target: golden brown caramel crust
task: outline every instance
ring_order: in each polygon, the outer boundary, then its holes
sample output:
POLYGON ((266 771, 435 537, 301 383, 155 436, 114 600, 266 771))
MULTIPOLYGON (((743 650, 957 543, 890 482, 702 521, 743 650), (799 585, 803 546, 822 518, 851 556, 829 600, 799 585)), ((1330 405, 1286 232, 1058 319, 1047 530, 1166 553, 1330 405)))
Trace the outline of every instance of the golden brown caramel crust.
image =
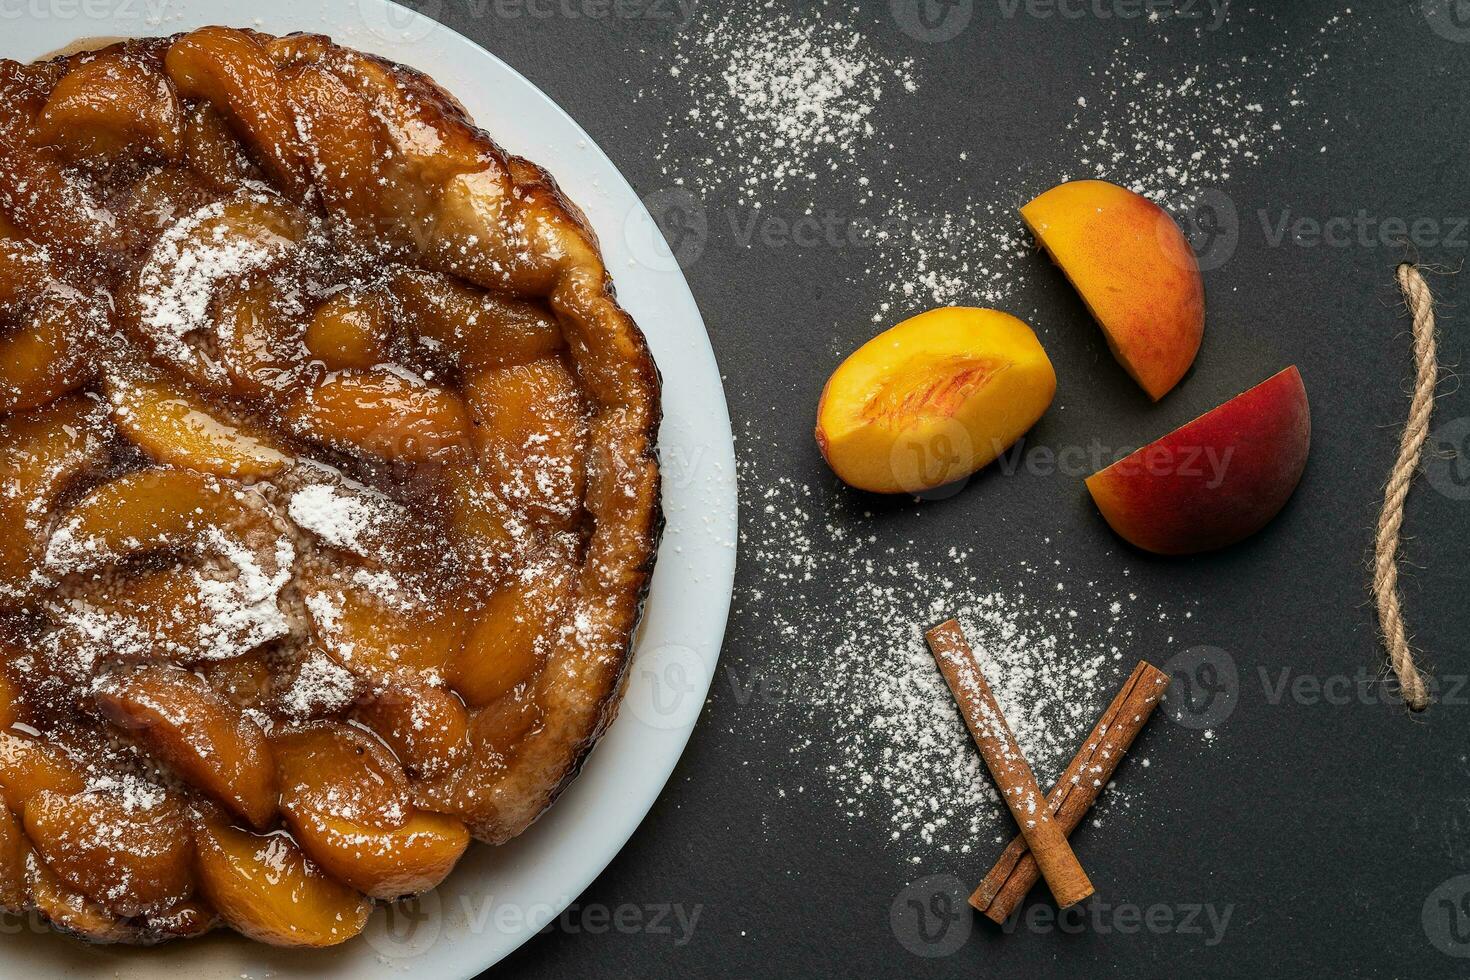
POLYGON ((284 38, 214 26, 176 37, 129 41, 31 66, 0 60, 0 519, 0 726, 0 774, 0 908, 35 909, 61 928, 93 941, 143 943, 201 934, 219 921, 264 943, 316 946, 341 942, 360 932, 372 903, 437 886, 473 837, 496 844, 514 838, 551 805, 614 717, 662 525, 656 447, 659 378, 641 332, 618 304, 587 218, 537 165, 505 153, 427 75, 307 34, 284 38))

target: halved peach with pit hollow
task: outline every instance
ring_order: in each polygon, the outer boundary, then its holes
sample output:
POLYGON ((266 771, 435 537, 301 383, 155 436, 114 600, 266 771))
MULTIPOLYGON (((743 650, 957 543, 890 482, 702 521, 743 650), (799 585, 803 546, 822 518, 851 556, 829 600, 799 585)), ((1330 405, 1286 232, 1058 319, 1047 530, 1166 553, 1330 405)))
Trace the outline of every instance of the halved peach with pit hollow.
POLYGON ((960 480, 994 460, 1034 425, 1050 404, 1057 384, 1053 367, 1033 331, 1019 319, 995 310, 949 307, 922 313, 872 338, 838 367, 824 388, 817 412, 816 438, 822 454, 837 475, 855 488, 882 493, 917 493, 960 480))
POLYGON ((234 828, 215 816, 205 816, 196 829, 197 865, 200 890, 227 923, 245 936, 271 945, 321 947, 339 944, 360 933, 371 910, 370 900, 328 876, 312 863, 289 837, 282 835, 257 836, 234 828))
POLYGON ((1291 497, 1302 476, 1309 453, 1311 437, 1310 405, 1299 372, 1292 366, 1202 416, 1086 479, 1087 487, 1107 522, 1124 539, 1146 551, 1170 555, 1190 554, 1229 546, 1255 533, 1271 521, 1291 497))
POLYGON ((198 675, 173 667, 150 665, 112 673, 99 682, 96 697, 102 711, 110 721, 164 761, 189 785, 194 786, 231 808, 258 829, 266 829, 274 820, 278 795, 274 760, 261 727, 216 691, 198 675))
POLYGON ((1194 252, 1173 218, 1159 205, 1128 189, 1100 180, 1079 180, 1056 186, 1021 208, 1021 215, 1033 233, 1074 286, 1102 330, 1117 360, 1152 399, 1157 400, 1171 390, 1190 368, 1201 343, 1205 320, 1203 284, 1194 252))

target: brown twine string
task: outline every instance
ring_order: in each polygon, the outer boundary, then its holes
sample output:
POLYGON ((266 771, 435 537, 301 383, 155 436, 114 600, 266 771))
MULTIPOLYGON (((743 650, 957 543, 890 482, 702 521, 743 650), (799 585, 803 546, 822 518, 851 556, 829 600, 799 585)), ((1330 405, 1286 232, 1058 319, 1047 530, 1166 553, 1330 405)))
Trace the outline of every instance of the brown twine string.
POLYGON ((1408 642, 1398 586, 1398 554, 1406 500, 1427 435, 1438 378, 1433 297, 1417 267, 1405 262, 1397 268, 1397 279, 1413 318, 1413 343, 1416 367, 1416 380, 1408 419, 1403 432, 1397 460, 1386 485, 1384 504, 1377 527, 1372 588, 1387 654, 1399 681, 1404 699, 1410 710, 1423 711, 1429 704, 1428 689, 1408 642))

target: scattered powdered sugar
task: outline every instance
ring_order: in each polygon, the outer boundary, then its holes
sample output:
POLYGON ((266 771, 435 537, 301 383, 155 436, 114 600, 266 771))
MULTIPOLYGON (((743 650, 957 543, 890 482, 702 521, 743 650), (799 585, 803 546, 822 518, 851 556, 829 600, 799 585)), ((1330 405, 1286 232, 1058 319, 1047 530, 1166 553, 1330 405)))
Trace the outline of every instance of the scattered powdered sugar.
POLYGON ((359 693, 359 683, 353 674, 320 651, 312 649, 300 664, 291 683, 280 695, 279 702, 281 709, 289 715, 303 719, 339 713, 351 705, 359 693))
POLYGON ((673 124, 697 140, 700 149, 693 157, 685 156, 686 143, 670 134, 656 155, 668 174, 677 170, 676 183, 683 183, 683 166, 696 168, 700 188, 730 184, 743 204, 757 204, 765 192, 839 177, 857 162, 858 148, 880 138, 870 117, 886 91, 915 91, 911 61, 897 62, 882 55, 845 19, 777 12, 768 5, 701 8, 696 21, 677 41, 668 73, 689 94, 689 107, 673 124))
POLYGON ((1167 650, 1139 650, 1138 622, 1175 615, 1130 591, 1079 578, 1058 559, 1039 562, 1018 559, 1001 569, 986 569, 969 550, 957 546, 939 555, 891 537, 885 517, 863 512, 858 498, 762 472, 759 462, 742 457, 743 512, 741 539, 744 562, 732 620, 736 650, 771 651, 760 667, 727 666, 737 683, 743 669, 758 676, 745 684, 776 688, 783 696, 751 702, 776 716, 762 719, 761 731, 796 732, 801 740, 777 746, 776 788, 781 795, 820 791, 854 824, 882 825, 897 857, 916 862, 1007 838, 1014 829, 922 634, 949 616, 959 619, 1020 745, 1044 788, 1060 774, 1138 659, 1167 660, 1167 650))
MULTIPOLYGON (((1065 180, 1099 176, 1160 201, 1189 225, 1203 195, 1226 188, 1235 176, 1301 144, 1324 120, 1309 111, 1314 92, 1333 84, 1333 50, 1362 36, 1351 28, 1365 19, 1350 8, 1330 14, 1314 32, 1265 8, 1234 10, 1221 24, 1155 17, 1149 30, 1124 38, 1072 97, 1076 109, 1042 159, 1027 160, 1025 172, 996 174, 983 168, 986 155, 958 132, 949 147, 970 173, 955 184, 951 164, 929 169, 909 159, 880 128, 878 107, 922 87, 951 84, 951 79, 923 77, 925 63, 895 62, 874 48, 854 24, 861 16, 840 2, 813 2, 792 13, 774 13, 767 7, 702 12, 675 42, 672 71, 688 110, 672 112, 658 157, 666 178, 705 199, 706 211, 731 187, 737 205, 812 216, 826 210, 838 214, 863 255, 851 263, 851 282, 880 292, 871 319, 883 325, 937 305, 1014 305, 1024 279, 1018 269, 1036 249, 1016 210, 1029 198, 1065 180), (1218 55, 1248 33, 1253 43, 1249 55, 1218 55)), ((926 110, 922 101, 909 98, 890 110, 906 119, 926 110)), ((925 146, 924 154, 943 153, 943 146, 925 146)))
POLYGON ((315 484, 294 492, 288 506, 288 515, 297 526, 318 536, 329 545, 357 552, 363 547, 359 538, 375 519, 374 509, 361 495, 349 495, 328 484, 315 484))
MULTIPOLYGON (((218 290, 277 259, 292 242, 262 227, 254 229, 229 220, 232 201, 210 203, 172 225, 160 238, 139 276, 138 304, 141 323, 161 354, 177 363, 190 363, 197 355, 185 340, 192 334, 212 325, 209 308, 218 290)), ((268 205, 272 199, 266 195, 252 194, 240 199, 260 205, 268 205)))

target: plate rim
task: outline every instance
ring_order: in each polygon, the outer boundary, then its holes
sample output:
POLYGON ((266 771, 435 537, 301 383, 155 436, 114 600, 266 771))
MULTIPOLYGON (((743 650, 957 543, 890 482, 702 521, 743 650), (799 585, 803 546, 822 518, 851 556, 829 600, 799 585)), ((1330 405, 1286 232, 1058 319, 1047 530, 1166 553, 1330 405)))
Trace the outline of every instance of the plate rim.
MULTIPOLYGON (((445 975, 471 977, 495 965, 553 922, 605 869, 624 847, 665 789, 685 749, 712 684, 732 602, 738 529, 738 504, 733 433, 722 380, 704 322, 682 269, 672 258, 641 198, 621 170, 575 119, 538 86, 487 48, 452 28, 391 0, 356 0, 334 4, 327 0, 264 0, 253 5, 250 27, 276 34, 296 30, 321 32, 344 44, 377 53, 425 72, 438 81, 441 72, 412 58, 415 47, 422 55, 435 52, 421 45, 432 37, 441 53, 452 60, 465 59, 464 70, 473 72, 473 63, 479 60, 490 75, 500 73, 504 83, 525 89, 524 95, 543 117, 534 128, 545 129, 552 122, 574 137, 577 150, 587 155, 587 164, 576 163, 574 159, 551 161, 533 151, 517 150, 548 169, 563 187, 576 184, 594 171, 604 171, 592 180, 607 199, 590 208, 585 197, 568 190, 568 197, 591 212, 606 212, 608 204, 627 206, 622 218, 623 239, 609 236, 609 229, 592 219, 620 300, 649 338, 652 347, 655 339, 636 307, 655 293, 666 307, 653 320, 660 321, 678 311, 686 324, 682 330, 658 338, 667 351, 654 354, 664 379, 664 396, 661 401, 664 419, 659 438, 664 510, 668 525, 662 539, 652 585, 638 631, 636 647, 617 720, 594 748, 581 772, 554 806, 523 836, 505 848, 515 849, 520 840, 545 837, 537 829, 566 821, 555 819, 564 806, 581 795, 577 788, 588 786, 588 774, 608 771, 621 760, 609 759, 608 743, 620 745, 627 737, 613 741, 633 723, 658 734, 659 763, 644 771, 660 773, 654 778, 644 778, 635 799, 612 821, 604 820, 604 839, 596 854, 578 863, 577 873, 568 872, 564 887, 537 904, 521 904, 524 913, 519 927, 471 936, 462 946, 457 939, 444 945, 460 947, 458 952, 434 954, 432 940, 428 951, 416 953, 392 940, 389 954, 379 948, 364 961, 365 937, 360 937, 323 954, 338 958, 338 964, 328 963, 322 954, 308 954, 308 965, 301 964, 302 950, 276 951, 229 935, 222 941, 216 936, 141 950, 134 947, 80 947, 89 955, 73 956, 79 944, 48 933, 39 944, 24 944, 50 959, 45 943, 66 951, 54 955, 55 960, 70 959, 73 964, 47 963, 66 972, 88 972, 99 964, 94 956, 104 955, 108 966, 124 976, 182 964, 170 961, 220 950, 219 975, 239 977, 253 968, 268 970, 274 976, 292 975, 299 970, 312 976, 397 976, 407 968, 430 968, 445 975), (676 518, 692 505, 711 526, 705 527, 715 544, 704 545, 700 569, 705 575, 673 586, 699 587, 704 609, 701 614, 702 636, 665 641, 649 651, 650 635, 656 627, 653 618, 687 605, 687 595, 674 595, 669 582, 674 564, 669 551, 688 552, 691 539, 670 532, 676 518), (676 341, 686 346, 678 353, 679 361, 692 360, 702 377, 697 385, 707 417, 697 434, 711 440, 684 462, 694 470, 704 468, 704 475, 691 474, 686 485, 668 479, 664 455, 667 434, 672 430, 678 437, 672 441, 685 448, 690 444, 682 428, 692 420, 670 415, 668 394, 670 377, 664 366, 676 341), (660 717, 627 702, 644 677, 633 673, 647 662, 651 654, 659 671, 679 668, 682 678, 690 668, 698 671, 691 686, 683 689, 684 708, 673 717, 660 717), (702 490, 700 500, 669 499, 672 488, 681 499, 702 490), (345 20, 355 15, 361 23, 334 24, 332 19, 345 20), (662 252, 649 254, 649 235, 662 252), (613 268, 615 258, 632 260, 619 269, 613 268), (281 20, 298 22, 296 27, 281 26, 281 20), (276 16, 281 8, 291 8, 284 16, 276 16), (295 963, 274 954, 285 952, 295 963), (597 185, 605 175, 610 186, 597 185), (645 285, 644 274, 653 278, 645 285), (690 339, 698 342, 689 350, 690 339)), ((172 18, 119 20, 129 3, 125 0, 96 19, 87 14, 67 19, 69 40, 25 50, 28 37, 53 37, 45 29, 61 21, 43 22, 28 32, 22 22, 3 45, 3 54, 29 60, 49 54, 81 38, 164 36, 207 23, 239 23, 243 18, 231 12, 230 0, 162 0, 161 6, 173 13, 172 18)), ((485 123, 482 114, 473 110, 480 94, 469 97, 446 82, 443 87, 469 105, 471 119, 501 145, 507 144, 506 133, 485 123)), ((0 947, 0 966, 14 955, 24 955, 13 940, 0 947)), ((500 853, 502 849, 481 845, 476 848, 484 865, 486 855, 500 853)), ((456 74, 462 66, 448 65, 443 70, 456 74)), ((647 684, 659 685, 666 682, 655 675, 647 684)), ((457 871, 473 872, 463 860, 457 871)), ((380 921, 385 913, 379 910, 373 918, 380 921)))

